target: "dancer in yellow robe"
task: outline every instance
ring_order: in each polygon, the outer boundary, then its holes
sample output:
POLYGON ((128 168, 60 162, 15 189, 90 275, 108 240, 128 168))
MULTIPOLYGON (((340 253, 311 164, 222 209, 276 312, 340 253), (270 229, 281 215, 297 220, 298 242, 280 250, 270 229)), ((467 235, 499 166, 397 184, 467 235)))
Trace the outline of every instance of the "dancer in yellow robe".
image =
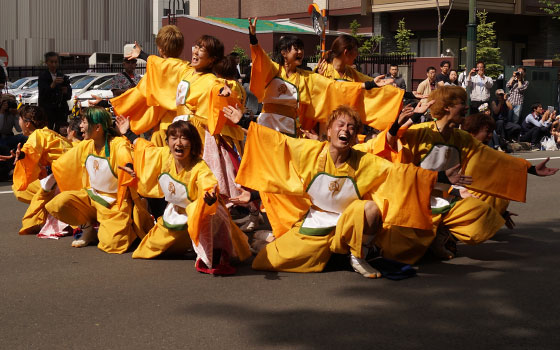
POLYGON ((332 253, 351 253, 351 263, 355 270, 366 277, 373 278, 381 276, 365 260, 364 246, 369 246, 382 221, 404 226, 421 227, 432 226, 429 217, 429 195, 437 174, 412 166, 395 166, 383 159, 352 149, 360 123, 358 114, 348 106, 339 106, 332 114, 328 122, 329 143, 287 137, 278 132, 254 123, 249 128, 245 153, 236 181, 246 187, 265 192, 288 194, 308 201, 306 214, 289 223, 290 229, 259 252, 253 263, 254 269, 300 272, 313 272, 322 271, 332 253))
MULTIPOLYGON (((228 263, 232 256, 244 260, 250 256, 247 238, 231 220, 225 208, 216 198, 217 181, 206 164, 200 157, 202 144, 196 128, 190 122, 178 121, 171 124, 167 130, 168 147, 156 147, 148 141, 138 138, 134 139, 134 170, 128 169, 129 173, 138 179, 138 190, 141 195, 147 197, 159 197, 164 196, 168 204, 163 215, 158 219, 157 223, 144 238, 133 254, 133 258, 154 258, 167 251, 174 253, 185 253, 192 245, 198 256, 196 266, 199 271, 220 274, 227 274, 235 272, 228 263), (221 261, 213 263, 213 257, 218 252, 221 261)), ((121 132, 125 132, 128 127, 127 118, 117 117, 117 123, 121 132)))
POLYGON ((18 234, 32 234, 37 233, 46 221, 48 215, 44 205, 53 197, 55 192, 53 189, 55 184, 53 176, 46 174, 46 167, 72 147, 71 143, 61 135, 47 128, 47 117, 41 109, 35 106, 26 106, 19 109, 20 116, 19 121, 22 133, 29 138, 23 146, 18 145, 17 151, 10 156, 0 156, 0 160, 6 161, 15 157, 15 166, 13 178, 13 190, 17 199, 30 204, 22 220, 22 226, 18 234))
MULTIPOLYGON (((540 176, 553 175, 558 169, 546 168, 546 160, 533 168, 527 160, 516 158, 494 150, 481 143, 466 132, 455 128, 463 121, 466 108, 466 94, 463 88, 452 86, 437 88, 428 98, 435 101, 430 110, 437 120, 430 122, 414 125, 407 129, 398 130, 400 126, 406 124, 407 118, 398 118, 390 129, 386 130, 367 145, 370 152, 401 163, 411 163, 426 169, 437 171, 461 168, 463 173, 455 184, 464 186, 477 192, 511 200, 524 202, 526 197, 527 171, 540 176)), ((440 178, 431 197, 433 229, 428 231, 421 231, 389 226, 376 237, 376 243, 385 248, 384 253, 387 257, 411 264, 421 258, 431 243, 434 253, 443 258, 451 258, 455 255, 444 246, 449 236, 447 229, 456 238, 465 243, 476 244, 491 238, 504 223, 502 216, 488 204, 475 197, 471 197, 460 200, 447 195, 449 188, 448 179, 440 178)))
MULTIPOLYGON (((377 85, 372 81, 365 83, 337 82, 315 73, 298 68, 301 64, 304 55, 303 44, 297 37, 288 35, 281 38, 276 47, 276 62, 271 59, 258 43, 256 36, 256 19, 249 18, 249 26, 252 64, 250 89, 264 106, 257 120, 258 123, 293 137, 298 136, 299 126, 306 130, 311 130, 316 123, 326 123, 330 112, 339 106, 345 104, 351 106, 359 112, 362 122, 382 129, 396 118, 404 91, 391 86, 374 89, 377 85)), ((291 219, 300 218, 308 206, 297 199, 292 200, 289 196, 261 193, 261 198, 275 235, 280 235, 290 229, 283 217, 277 216, 269 207, 284 207, 284 213, 291 219)))
POLYGON ((50 201, 46 206, 47 211, 56 218, 71 225, 83 225, 83 236, 71 244, 76 247, 83 247, 95 240, 95 233, 92 226, 95 221, 99 221, 99 229, 97 235, 99 241, 98 248, 108 253, 125 253, 137 236, 143 236, 142 226, 133 222, 131 213, 133 205, 129 188, 135 186, 135 180, 122 168, 133 163, 130 145, 126 138, 118 136, 118 131, 111 127, 111 115, 102 107, 91 107, 84 110, 81 124, 84 140, 62 156, 52 164, 53 173, 62 192, 50 201))

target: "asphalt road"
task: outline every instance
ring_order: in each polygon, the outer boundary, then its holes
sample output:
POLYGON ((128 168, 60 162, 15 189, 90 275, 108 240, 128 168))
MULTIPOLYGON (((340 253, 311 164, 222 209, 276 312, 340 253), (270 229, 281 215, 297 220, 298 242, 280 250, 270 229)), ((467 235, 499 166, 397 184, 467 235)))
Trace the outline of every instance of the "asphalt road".
MULTIPOLYGON (((513 203, 509 209, 518 214, 516 230, 501 229, 492 240, 477 246, 459 245, 459 257, 447 263, 427 260, 416 266, 419 276, 398 282, 385 279, 367 280, 350 271, 337 271, 314 274, 268 273, 252 271, 249 264, 240 266, 237 276, 217 277, 196 273, 193 260, 132 260, 131 253, 110 256, 94 247, 78 249, 70 247, 71 239, 47 240, 16 234, 26 205, 16 201, 6 183, 0 184, 0 223, 2 238, 0 242, 0 349, 264 349, 560 349, 560 309, 558 300, 560 285, 560 224, 559 194, 560 174, 547 178, 529 177, 527 203, 513 203)), ((525 158, 560 157, 560 152, 532 152, 519 155, 525 158)), ((552 159, 549 166, 560 167, 560 159, 552 159)))

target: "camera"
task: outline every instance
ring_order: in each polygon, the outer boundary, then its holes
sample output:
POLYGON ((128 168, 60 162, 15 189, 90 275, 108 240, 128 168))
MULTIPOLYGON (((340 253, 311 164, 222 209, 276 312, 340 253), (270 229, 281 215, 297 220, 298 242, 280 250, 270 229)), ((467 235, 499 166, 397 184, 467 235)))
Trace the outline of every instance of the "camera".
POLYGON ((515 76, 519 77, 521 75, 519 71, 517 71, 513 74, 515 74, 515 76))

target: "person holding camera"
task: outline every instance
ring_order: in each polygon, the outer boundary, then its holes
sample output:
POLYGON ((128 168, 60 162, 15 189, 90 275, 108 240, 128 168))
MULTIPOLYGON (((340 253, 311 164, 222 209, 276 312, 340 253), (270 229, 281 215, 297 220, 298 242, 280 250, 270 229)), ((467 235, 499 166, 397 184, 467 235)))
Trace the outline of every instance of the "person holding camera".
POLYGON ((511 109, 509 113, 509 121, 515 123, 519 122, 522 105, 523 104, 524 94, 527 89, 529 82, 524 79, 526 71, 524 67, 518 67, 516 71, 514 71, 512 76, 505 86, 509 89, 509 96, 507 100, 511 105, 511 109))
POLYGON ((476 68, 471 69, 466 79, 467 87, 467 91, 470 95, 470 114, 478 113, 478 109, 483 103, 488 103, 490 99, 490 90, 493 86, 493 82, 492 78, 484 75, 485 71, 485 66, 484 62, 480 61, 476 64, 476 68))
POLYGON ((38 99, 38 103, 39 107, 43 108, 47 116, 49 129, 59 133, 61 128, 68 125, 67 117, 69 113, 69 108, 67 102, 71 98, 72 94, 69 78, 58 70, 59 62, 59 55, 55 52, 47 52, 45 55, 45 61, 48 69, 39 75, 38 82, 38 88, 39 92, 38 99))
POLYGON ((522 135, 519 141, 526 142, 530 142, 533 150, 540 150, 540 141, 545 136, 550 136, 550 133, 553 123, 556 119, 556 111, 552 110, 544 110, 541 103, 536 103, 531 107, 532 111, 525 119, 522 124, 522 135))

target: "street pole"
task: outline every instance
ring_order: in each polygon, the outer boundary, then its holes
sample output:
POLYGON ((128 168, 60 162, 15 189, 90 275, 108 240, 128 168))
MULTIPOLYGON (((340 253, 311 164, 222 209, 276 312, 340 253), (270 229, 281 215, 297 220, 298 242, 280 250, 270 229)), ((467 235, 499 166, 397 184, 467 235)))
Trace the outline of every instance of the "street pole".
POLYGON ((476 0, 469 0, 469 22, 467 25, 467 37, 466 68, 468 73, 475 66, 476 52, 476 0))

